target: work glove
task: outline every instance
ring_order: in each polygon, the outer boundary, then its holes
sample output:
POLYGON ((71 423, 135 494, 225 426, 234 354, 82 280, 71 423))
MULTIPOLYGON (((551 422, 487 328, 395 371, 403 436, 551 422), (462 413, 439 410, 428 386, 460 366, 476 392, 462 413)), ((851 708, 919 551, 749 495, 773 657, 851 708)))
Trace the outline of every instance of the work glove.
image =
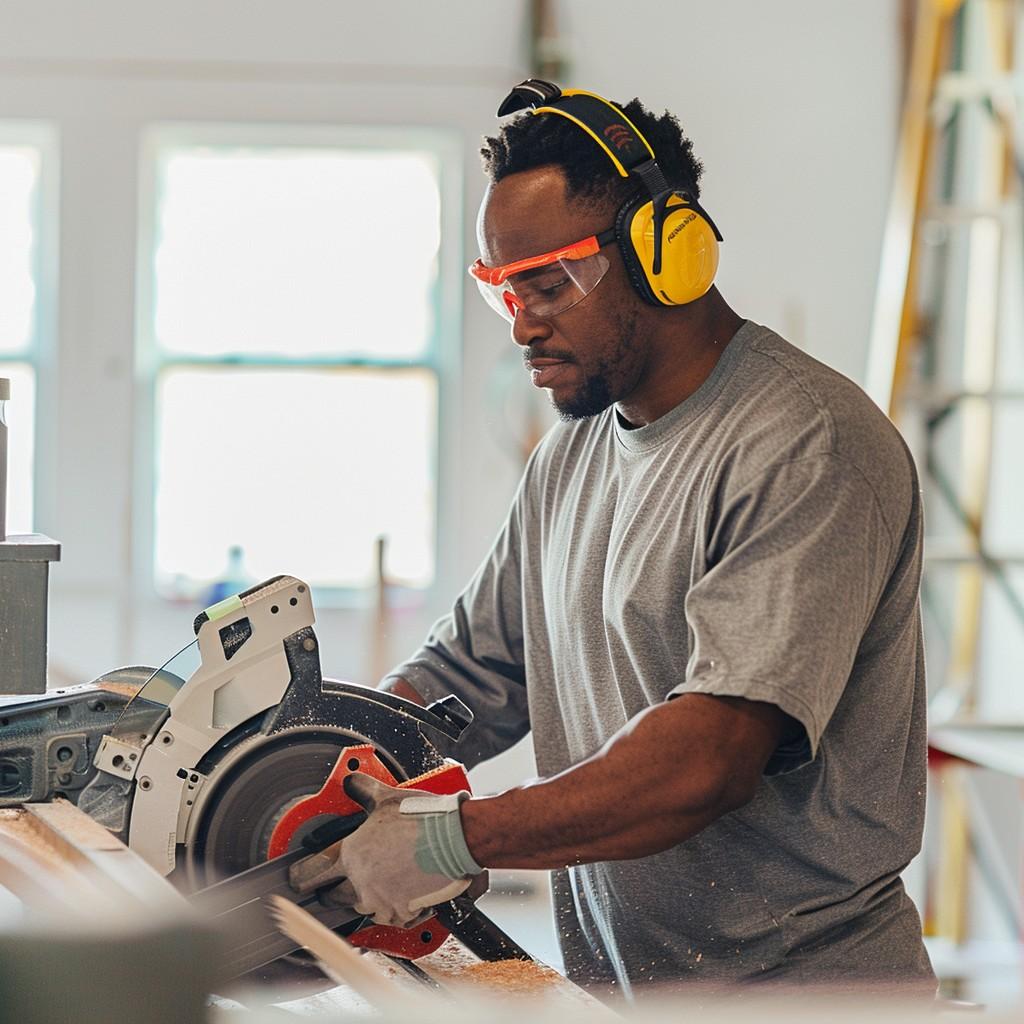
POLYGON ((320 894, 321 903, 349 906, 381 925, 408 927, 429 916, 425 911, 463 893, 483 868, 475 862, 466 845, 458 808, 469 792, 441 796, 389 786, 363 773, 354 773, 344 778, 345 793, 368 812, 368 818, 355 832, 322 851, 293 864, 289 872, 290 885, 301 894, 330 887, 320 894))

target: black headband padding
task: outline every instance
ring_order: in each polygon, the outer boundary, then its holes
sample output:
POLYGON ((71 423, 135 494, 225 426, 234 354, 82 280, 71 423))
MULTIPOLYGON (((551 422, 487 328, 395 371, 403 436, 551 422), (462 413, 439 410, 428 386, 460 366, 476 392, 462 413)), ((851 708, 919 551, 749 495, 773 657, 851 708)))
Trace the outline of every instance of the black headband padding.
POLYGON ((583 124, 601 140, 623 165, 627 171, 633 171, 637 166, 651 161, 651 152, 619 109, 591 96, 577 94, 561 97, 544 105, 555 107, 574 117, 583 124))
POLYGON ((610 102, 587 94, 563 95, 561 88, 553 83, 538 79, 528 79, 513 88, 499 106, 496 116, 501 117, 523 110, 547 106, 554 107, 570 115, 601 139, 628 171, 632 172, 638 166, 652 161, 651 151, 629 122, 622 110, 610 102))

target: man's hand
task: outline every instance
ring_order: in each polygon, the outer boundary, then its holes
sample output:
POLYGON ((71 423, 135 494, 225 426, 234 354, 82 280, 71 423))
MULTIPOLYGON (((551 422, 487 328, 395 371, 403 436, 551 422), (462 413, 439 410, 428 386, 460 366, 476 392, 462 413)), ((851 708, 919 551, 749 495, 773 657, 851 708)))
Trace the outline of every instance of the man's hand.
POLYGON ((472 877, 483 870, 473 859, 463 837, 459 806, 469 793, 441 796, 388 786, 363 773, 354 773, 344 780, 345 793, 368 811, 368 818, 354 833, 319 853, 293 864, 288 879, 299 894, 333 886, 320 896, 323 901, 352 907, 358 912, 372 917, 377 924, 408 927, 423 916, 423 911, 458 896, 468 888, 472 877))

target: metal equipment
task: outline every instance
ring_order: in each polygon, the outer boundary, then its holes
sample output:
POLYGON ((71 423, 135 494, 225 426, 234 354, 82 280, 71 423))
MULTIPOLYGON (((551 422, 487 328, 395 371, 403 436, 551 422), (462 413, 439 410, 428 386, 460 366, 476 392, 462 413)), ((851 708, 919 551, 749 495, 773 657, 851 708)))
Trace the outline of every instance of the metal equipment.
MULTIPOLYGON (((47 616, 49 563, 60 559, 60 544, 40 534, 7 536, 6 521, 8 431, 6 421, 6 406, 11 397, 9 379, 0 377, 0 694, 42 694, 46 689, 47 616)), ((3 777, 0 771, 0 794, 3 790, 3 777)))
MULTIPOLYGON (((23 535, 0 536, 0 694, 28 694, 44 693, 46 688, 48 581, 49 563, 60 560, 60 544, 43 535, 23 535)), ((0 775, 0 795, 4 781, 0 775)))
POLYGON ((458 739, 473 717, 456 697, 447 697, 425 708, 384 692, 322 678, 309 588, 296 578, 282 575, 207 609, 194 620, 196 640, 160 669, 133 667, 116 670, 88 684, 39 695, 0 698, 0 806, 66 798, 103 825, 225 927, 231 947, 221 973, 225 978, 246 974, 296 950, 270 924, 260 898, 276 891, 301 904, 356 945, 410 960, 435 950, 452 931, 481 959, 529 958, 517 945, 477 911, 465 896, 438 911, 438 917, 410 929, 377 928, 350 909, 321 907, 314 894, 302 900, 286 885, 289 864, 331 844, 362 821, 340 787, 346 773, 362 770, 390 783, 444 793, 469 787, 462 766, 443 757, 437 744, 458 739), (186 678, 175 670, 197 644, 202 664, 186 678))

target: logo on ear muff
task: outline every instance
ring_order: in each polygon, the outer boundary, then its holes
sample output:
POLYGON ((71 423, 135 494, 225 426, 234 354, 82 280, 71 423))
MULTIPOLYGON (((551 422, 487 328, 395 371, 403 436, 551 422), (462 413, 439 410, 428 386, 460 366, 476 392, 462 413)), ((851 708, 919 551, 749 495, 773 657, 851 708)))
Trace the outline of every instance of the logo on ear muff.
POLYGON ((498 108, 498 117, 528 108, 536 115, 547 113, 563 116, 593 138, 622 177, 637 179, 642 186, 641 194, 626 202, 616 214, 616 236, 632 285, 645 301, 657 306, 676 306, 695 301, 711 289, 718 266, 720 233, 707 213, 693 197, 693 184, 669 185, 648 141, 618 106, 601 96, 580 90, 562 90, 555 84, 532 78, 515 87, 498 108))

